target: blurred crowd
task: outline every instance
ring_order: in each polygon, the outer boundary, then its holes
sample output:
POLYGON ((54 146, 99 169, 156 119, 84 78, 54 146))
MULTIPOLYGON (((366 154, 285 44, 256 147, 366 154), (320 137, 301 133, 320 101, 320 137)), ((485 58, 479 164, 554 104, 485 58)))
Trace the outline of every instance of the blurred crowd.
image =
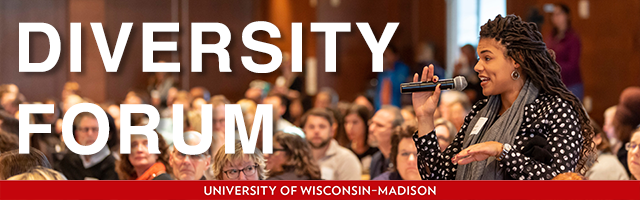
MULTIPOLYGON (((207 88, 197 86, 184 91, 179 85, 178 77, 172 74, 158 72, 151 77, 147 89, 129 91, 124 99, 102 102, 96 102, 81 95, 82 91, 91 89, 90 85, 80 85, 75 82, 67 82, 61 92, 61 99, 31 99, 21 94, 19 86, 12 84, 0 85, 0 180, 58 180, 62 179, 77 180, 421 180, 417 165, 418 152, 412 138, 417 129, 417 121, 409 95, 400 95, 399 84, 410 80, 410 74, 420 73, 423 66, 433 64, 439 77, 447 78, 445 71, 434 58, 434 44, 427 42, 418 44, 415 60, 416 66, 409 66, 400 61, 397 49, 390 44, 384 54, 384 71, 378 74, 376 84, 353 99, 341 99, 335 90, 323 87, 315 96, 306 96, 302 75, 291 72, 291 63, 285 59, 281 67, 281 75, 273 83, 257 80, 251 82, 242 99, 232 101, 223 94, 211 94, 207 88), (235 154, 225 154, 225 104, 240 104, 243 114, 246 133, 251 133, 258 104, 271 104, 273 108, 273 154, 262 154, 262 130, 258 130, 257 149, 253 152, 244 152, 241 143, 236 140, 235 154), (120 104, 151 104, 159 111, 161 119, 156 131, 158 135, 160 154, 150 154, 147 136, 133 135, 131 142, 131 154, 120 154, 120 104), (73 138, 62 138, 62 118, 70 107, 82 103, 99 104, 107 114, 110 129, 107 143, 98 153, 91 155, 79 155, 68 150, 64 141, 73 140, 82 145, 91 145, 96 141, 99 129, 97 118, 89 113, 81 113, 73 121, 73 138), (19 104, 54 104, 54 114, 30 114, 29 124, 51 124, 51 134, 29 134, 30 154, 18 154, 19 104), (195 145, 203 141, 201 112, 212 112, 213 135, 210 150, 198 155, 186 155, 173 148, 173 134, 182 134, 187 145, 195 145), (183 105, 182 131, 176 133, 173 129, 173 105, 183 105), (202 110, 203 104, 212 104, 212 110, 202 110)), ((597 134, 594 140, 598 150, 595 163, 585 175, 567 174, 558 175, 557 179, 619 180, 635 179, 640 176, 640 87, 629 87, 621 93, 618 104, 604 111, 604 124, 600 126, 592 122, 597 134)), ((474 69, 477 58, 475 47, 467 44, 460 49, 460 56, 451 76, 465 76, 470 85, 463 91, 446 91, 442 93, 434 122, 439 148, 444 151, 456 136, 475 102, 484 98, 477 74, 474 69)), ((549 47, 571 48, 578 36, 570 27, 566 16, 569 12, 559 5, 554 14, 555 29, 549 47)), ((556 50, 557 58, 562 67, 569 66, 578 72, 562 73, 566 85, 578 96, 582 97, 581 77, 568 77, 579 73, 579 68, 571 64, 575 58, 564 60, 563 55, 572 56, 573 50, 556 50)), ((140 126, 149 123, 148 115, 134 113, 131 117, 131 125, 140 126)))

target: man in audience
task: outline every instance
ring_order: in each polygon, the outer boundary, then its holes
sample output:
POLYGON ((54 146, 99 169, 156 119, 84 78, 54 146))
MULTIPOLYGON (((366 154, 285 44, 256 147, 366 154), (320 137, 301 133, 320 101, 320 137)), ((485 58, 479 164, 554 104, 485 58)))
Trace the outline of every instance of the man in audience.
POLYGON ((301 124, 306 135, 306 138, 311 147, 314 158, 320 166, 322 179, 327 180, 361 180, 361 167, 358 158, 349 150, 339 145, 337 141, 333 139, 334 133, 332 126, 334 122, 332 113, 326 109, 320 108, 314 108, 306 113, 302 118, 301 124))
POLYGON ((339 101, 339 97, 337 93, 333 89, 326 87, 320 90, 317 94, 315 98, 314 104, 314 108, 336 108, 339 101))
POLYGON ((220 147, 224 145, 225 135, 225 104, 230 104, 229 100, 225 96, 221 95, 216 95, 211 98, 210 104, 212 104, 213 111, 212 116, 213 120, 212 124, 213 128, 213 137, 212 144, 210 150, 210 154, 214 157, 220 147))
POLYGON ((390 154, 392 146, 391 141, 391 137, 397 127, 399 127, 404 121, 403 117, 399 108, 389 105, 381 107, 375 114, 370 121, 369 132, 377 139, 379 151, 372 156, 372 159, 369 172, 371 178, 374 178, 386 171, 390 168, 390 154))
MULTIPOLYGON (((61 172, 70 180, 117 180, 118 176, 115 170, 115 158, 113 157, 107 145, 105 145, 100 151, 92 155, 79 155, 71 151, 68 152, 60 162, 57 170, 61 172)), ((79 113, 74 121, 74 137, 78 144, 86 146, 93 144, 97 140, 99 127, 96 117, 92 114, 87 112, 79 113)), ((66 138, 67 141, 73 138, 66 138)))
POLYGON ((287 128, 291 127, 295 127, 295 126, 286 120, 282 118, 282 117, 286 111, 287 107, 284 99, 285 97, 277 95, 271 95, 266 97, 263 101, 264 104, 269 104, 273 105, 273 113, 274 117, 273 119, 275 124, 273 132, 281 131, 287 128))
MULTIPOLYGON (((211 158, 208 150, 203 153, 196 155, 188 155, 184 154, 173 147, 172 153, 171 153, 169 161, 170 166, 173 168, 173 175, 176 180, 205 180, 204 174, 206 169, 209 165, 211 158)), ((193 131, 189 131, 184 133, 184 140, 187 145, 195 145, 199 144, 202 139, 202 135, 200 133, 193 131)))
POLYGON ((471 108, 471 104, 467 95, 464 93, 457 91, 453 91, 449 91, 443 92, 440 100, 440 104, 438 108, 440 112, 442 118, 453 123, 455 128, 457 133, 461 128, 464 123, 464 119, 466 115, 470 112, 471 108))

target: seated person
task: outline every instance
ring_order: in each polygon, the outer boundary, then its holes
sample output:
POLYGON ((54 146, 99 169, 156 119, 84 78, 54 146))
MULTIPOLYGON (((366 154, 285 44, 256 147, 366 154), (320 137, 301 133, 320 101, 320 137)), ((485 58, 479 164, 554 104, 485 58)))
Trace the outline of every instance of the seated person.
POLYGON ((10 177, 24 173, 28 172, 33 169, 39 167, 47 168, 51 168, 51 166, 45 155, 40 151, 36 149, 31 147, 29 154, 20 154, 18 149, 13 150, 5 152, 0 155, 0 180, 4 180, 10 177))
MULTIPOLYGON (((187 155, 179 151, 174 147, 170 156, 169 162, 170 168, 174 168, 172 169, 175 180, 205 180, 204 174, 206 169, 210 162, 210 158, 209 151, 205 151, 204 153, 196 155, 187 155)), ((202 137, 200 133, 193 131, 189 131, 184 133, 184 140, 187 145, 196 145, 200 143, 202 137)))
POLYGON ((338 143, 333 137, 335 133, 334 124, 333 114, 325 108, 314 108, 304 114, 301 120, 301 124, 306 135, 305 138, 310 146, 313 157, 320 167, 322 179, 327 180, 361 180, 361 166, 359 161, 355 154, 348 149, 341 146, 338 143))
POLYGON ((320 168, 313 158, 309 145, 305 139, 296 134, 281 132, 276 132, 273 137, 273 154, 265 154, 266 162, 266 168, 270 177, 266 180, 320 180, 320 168))
POLYGON ((214 161, 211 167, 213 176, 212 178, 216 180, 262 180, 266 179, 265 160, 261 151, 257 148, 255 149, 254 154, 245 154, 240 141, 236 139, 235 146, 235 154, 225 154, 225 145, 222 146, 216 154, 214 161))
POLYGON ((67 180, 65 176, 59 172, 49 168, 40 167, 40 166, 30 170, 27 172, 17 175, 8 178, 7 180, 67 180))
MULTIPOLYGON (((115 157, 111 155, 109 148, 106 144, 100 151, 92 155, 79 155, 71 151, 68 152, 60 162, 57 170, 61 172, 70 180, 118 180, 118 175, 115 170, 115 157)), ((78 144, 86 146, 93 144, 97 140, 99 127, 97 119, 93 114, 86 112, 78 114, 73 123, 74 137, 78 144)), ((109 127, 112 129, 116 127, 109 127)))
POLYGON ((172 180, 171 176, 166 172, 171 172, 168 160, 169 160, 168 146, 162 136, 156 132, 158 139, 158 143, 160 154, 153 154, 149 153, 147 136, 141 135, 131 135, 131 154, 120 154, 120 160, 117 162, 116 169, 121 180, 172 180))
POLYGON ((401 129, 395 131, 395 132, 391 137, 391 142, 392 146, 390 155, 390 159, 393 164, 390 170, 383 173, 373 179, 374 180, 421 180, 421 178, 417 166, 417 150, 412 138, 414 132, 417 130, 415 126, 409 125, 403 125, 401 129))
POLYGON ((636 129, 632 134, 630 141, 630 142, 625 145, 625 148, 628 152, 627 157, 629 165, 629 169, 632 175, 632 180, 636 180, 640 179, 640 129, 636 129))

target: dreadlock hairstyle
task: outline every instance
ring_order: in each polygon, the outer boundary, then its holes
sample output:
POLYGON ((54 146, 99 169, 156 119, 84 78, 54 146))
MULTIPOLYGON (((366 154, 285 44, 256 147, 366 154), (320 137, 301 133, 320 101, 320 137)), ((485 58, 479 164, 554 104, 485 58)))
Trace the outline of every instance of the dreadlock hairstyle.
POLYGON ((522 21, 520 17, 513 15, 508 15, 505 17, 498 15, 494 20, 490 20, 480 28, 480 39, 494 39, 506 48, 505 56, 512 59, 521 66, 523 72, 529 79, 542 93, 546 93, 552 95, 557 95, 561 98, 567 100, 579 115, 580 124, 582 129, 583 142, 580 154, 580 158, 577 164, 576 171, 582 174, 586 173, 593 159, 588 158, 593 154, 595 145, 593 141, 594 133, 594 129, 590 124, 590 120, 577 97, 570 92, 562 81, 560 72, 561 68, 559 64, 555 61, 555 54, 552 50, 547 49, 542 37, 535 23, 522 21))

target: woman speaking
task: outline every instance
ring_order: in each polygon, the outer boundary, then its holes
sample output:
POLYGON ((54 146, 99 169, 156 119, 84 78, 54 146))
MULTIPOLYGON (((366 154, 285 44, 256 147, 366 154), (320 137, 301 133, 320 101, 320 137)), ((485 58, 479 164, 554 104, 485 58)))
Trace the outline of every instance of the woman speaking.
MULTIPOLYGON (((418 152, 418 166, 422 179, 493 180, 513 179, 528 180, 549 180, 561 173, 571 171, 586 172, 588 157, 594 150, 592 138, 594 134, 588 117, 579 101, 566 87, 561 80, 560 67, 554 59, 553 52, 548 50, 535 23, 523 22, 518 16, 510 15, 505 17, 498 16, 481 27, 479 43, 477 49, 479 60, 474 68, 480 78, 483 94, 489 98, 476 103, 469 114, 465 117, 465 121, 453 142, 441 153, 434 129, 434 112, 437 106, 441 90, 438 86, 434 92, 413 93, 412 100, 419 123, 419 129, 414 138, 418 152)), ((424 67, 420 81, 438 81, 438 77, 433 75, 433 66, 424 67)), ((419 81, 419 74, 414 74, 413 82, 419 81)))

